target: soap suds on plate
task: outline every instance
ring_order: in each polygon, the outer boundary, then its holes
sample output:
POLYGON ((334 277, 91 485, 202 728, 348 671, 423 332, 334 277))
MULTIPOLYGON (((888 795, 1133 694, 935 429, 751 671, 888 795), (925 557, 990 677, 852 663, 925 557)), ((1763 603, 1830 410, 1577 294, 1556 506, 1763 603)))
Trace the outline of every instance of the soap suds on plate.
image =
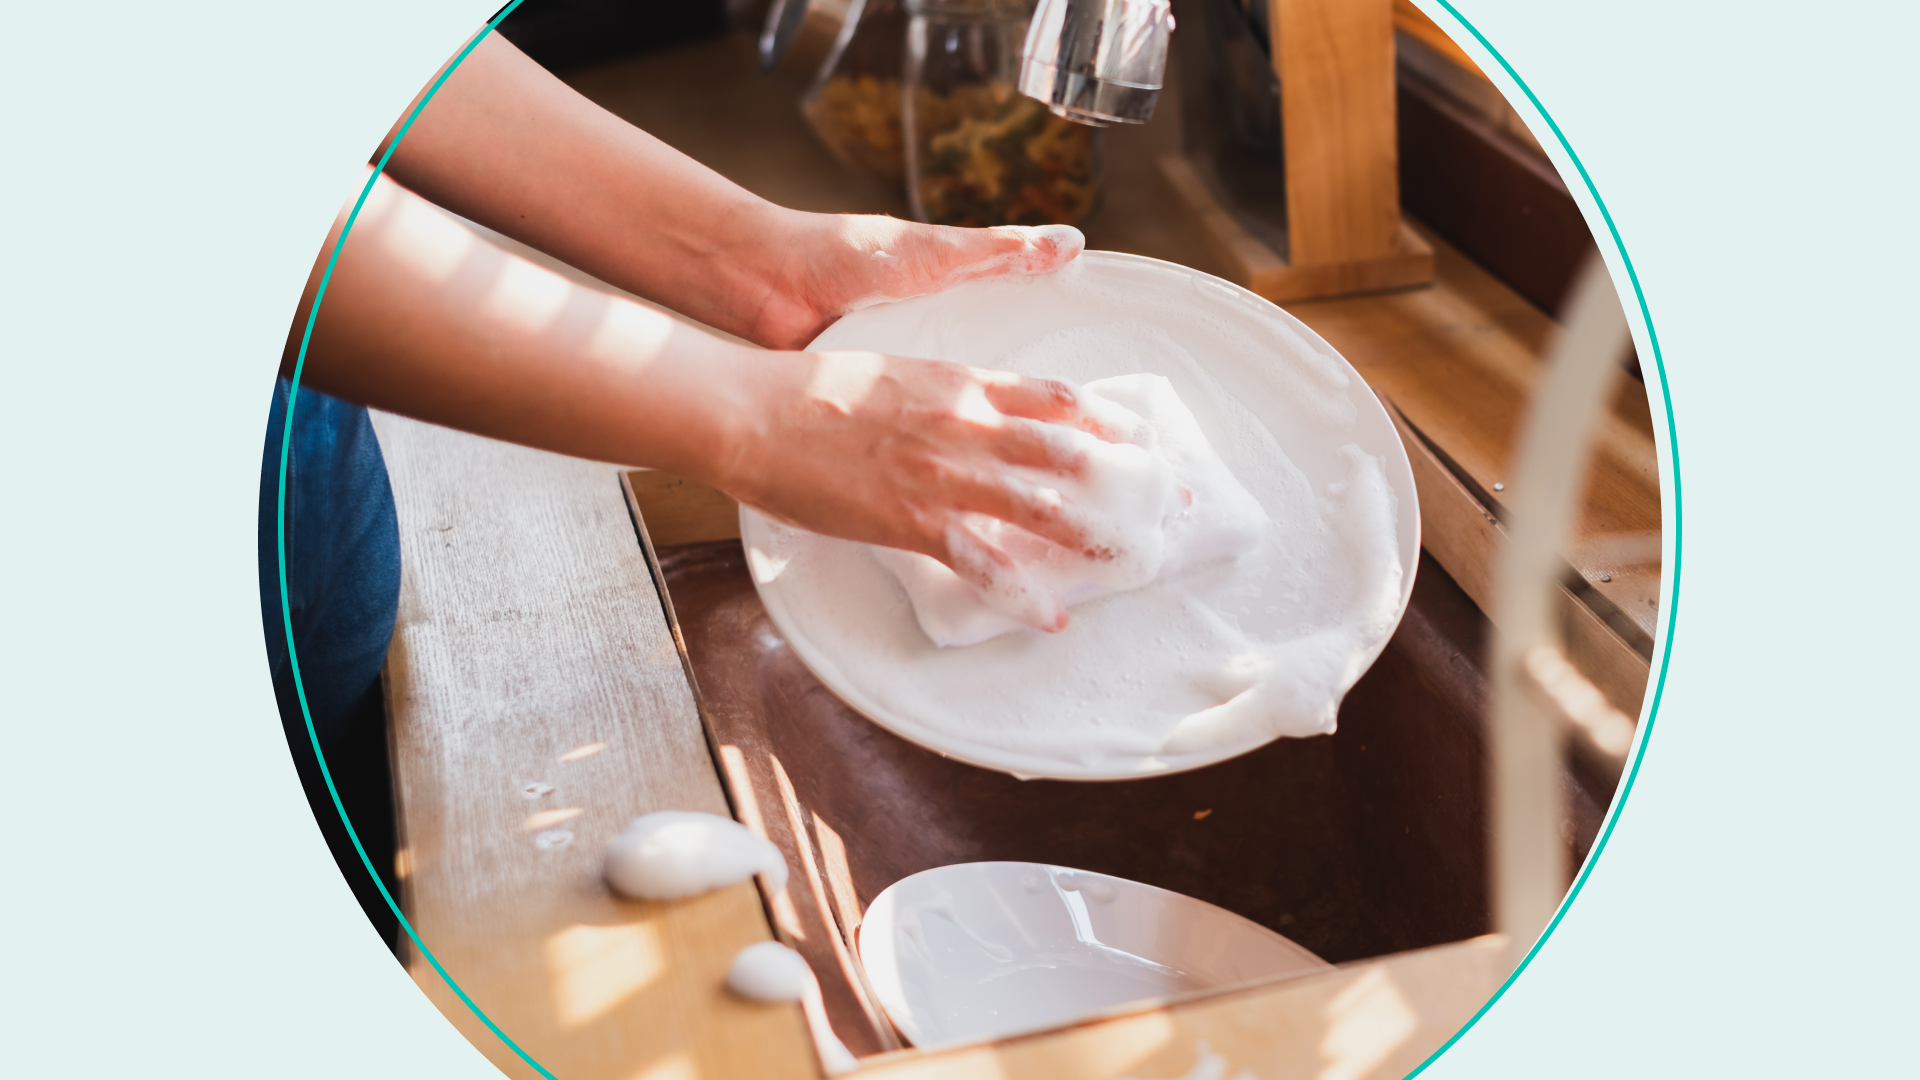
MULTIPOLYGON (((1074 431, 1086 464, 1082 474, 1065 478, 1031 469, 1014 469, 1037 484, 1050 485, 1073 505, 1087 536, 1087 551, 1068 550, 1010 524, 981 516, 973 531, 1012 556, 1034 588, 1044 591, 1052 606, 1071 607, 1103 595, 1131 590, 1205 561, 1242 554, 1256 546, 1269 523, 1261 505, 1232 477, 1166 379, 1146 373, 1094 381, 1079 389, 1083 404, 1103 407, 1114 426, 1138 430, 1142 443, 1111 443, 1074 431)), ((980 591, 931 556, 871 546, 873 557, 900 581, 928 638, 941 647, 971 645, 1024 627, 1018 610, 996 594, 980 591)))
MULTIPOLYGON (((748 518, 749 563, 770 612, 816 674, 851 704, 911 739, 1012 772, 1052 776, 1138 776, 1229 756, 1278 737, 1331 733, 1340 700, 1390 636, 1406 599, 1398 504, 1382 458, 1363 449, 1357 426, 1359 388, 1338 356, 1280 313, 1194 275, 1189 286, 1157 267, 1075 265, 1053 275, 1025 280, 973 282, 937 296, 876 308, 829 330, 814 346, 928 356, 1082 384, 1145 416, 1170 403, 1187 411, 1221 468, 1196 483, 1193 470, 1175 480, 1205 506, 1208 491, 1243 490, 1265 520, 1251 546, 1238 541, 1169 562, 1139 587, 1079 597, 1068 628, 1057 634, 988 624, 972 615, 926 626, 902 582, 870 548, 748 518)), ((1169 522, 1166 547, 1179 548, 1177 530, 1169 522)), ((1163 440, 1180 425, 1154 424, 1163 440)))
POLYGON ((617 892, 635 899, 663 900, 684 898, 745 881, 757 874, 765 876, 767 889, 776 894, 786 885, 787 867, 779 849, 730 818, 692 811, 661 811, 638 817, 610 842, 605 855, 604 878, 617 892))

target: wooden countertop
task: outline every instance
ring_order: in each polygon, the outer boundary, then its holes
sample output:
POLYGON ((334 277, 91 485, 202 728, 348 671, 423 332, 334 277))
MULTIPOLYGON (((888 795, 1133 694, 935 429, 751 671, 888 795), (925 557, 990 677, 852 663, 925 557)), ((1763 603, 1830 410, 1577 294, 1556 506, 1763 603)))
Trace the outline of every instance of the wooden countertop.
MULTIPOLYGON (((771 937, 757 890, 750 882, 678 903, 635 903, 614 897, 599 879, 605 844, 634 817, 663 808, 730 814, 686 680, 613 468, 491 441, 387 415, 375 415, 399 510, 404 571, 400 607, 386 675, 397 803, 403 906, 427 949, 482 1013, 555 1077, 812 1076, 812 1055, 798 1008, 744 1003, 721 989, 736 950, 771 937)), ((408 969, 444 1014, 510 1077, 540 1076, 479 1020, 416 949, 409 949, 408 969)))

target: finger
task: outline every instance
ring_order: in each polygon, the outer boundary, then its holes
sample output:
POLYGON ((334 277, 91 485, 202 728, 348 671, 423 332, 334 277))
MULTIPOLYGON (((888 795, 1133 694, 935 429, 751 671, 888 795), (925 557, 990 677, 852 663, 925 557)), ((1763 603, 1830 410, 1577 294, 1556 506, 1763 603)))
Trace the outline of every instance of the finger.
POLYGON ((1083 415, 1082 396, 1072 384, 1060 379, 1032 378, 1003 372, 974 368, 974 376, 982 381, 988 402, 1005 415, 1048 421, 1072 421, 1083 415))
POLYGON ((1085 235, 1072 225, 1047 225, 1043 226, 999 226, 986 231, 1019 242, 1020 248, 1014 249, 1006 267, 1008 272, 1034 274, 1051 272, 1058 269, 1078 256, 1085 248, 1085 235))
POLYGON ((962 238, 944 256, 945 267, 936 273, 937 289, 976 279, 1012 273, 1035 274, 1051 272, 1065 265, 1080 254, 1085 245, 1084 235, 1072 226, 1053 225, 1049 226, 1002 226, 979 230, 954 230, 962 238))
POLYGON ((1067 424, 1110 443, 1129 443, 1149 448, 1157 445, 1157 432, 1147 420, 1131 410, 1096 393, 1085 393, 1064 380, 1023 377, 1004 372, 975 369, 975 376, 983 382, 988 403, 1006 415, 1067 424))
POLYGON ((1070 476, 1082 475, 1089 462, 1086 435, 1071 427, 1018 417, 1005 417, 995 429, 990 444, 995 455, 1007 464, 1070 476))
POLYGON ((1108 443, 1127 443, 1150 449, 1157 445, 1158 433, 1149 421, 1127 408, 1096 393, 1081 395, 1079 418, 1072 422, 1078 427, 1108 443))
POLYGON ((980 478, 971 491, 962 493, 957 502, 962 509, 1001 520, 1025 530, 1084 558, 1109 560, 1115 553, 1093 541, 1096 531, 1085 512, 1056 489, 1005 473, 996 473, 980 478))
POLYGON ((955 514, 946 532, 946 556, 943 560, 959 576, 977 591, 990 609, 1033 628, 1048 632, 1058 632, 1068 626, 1069 616, 1052 592, 1039 583, 1026 569, 1000 549, 975 533, 965 522, 964 515, 955 514))

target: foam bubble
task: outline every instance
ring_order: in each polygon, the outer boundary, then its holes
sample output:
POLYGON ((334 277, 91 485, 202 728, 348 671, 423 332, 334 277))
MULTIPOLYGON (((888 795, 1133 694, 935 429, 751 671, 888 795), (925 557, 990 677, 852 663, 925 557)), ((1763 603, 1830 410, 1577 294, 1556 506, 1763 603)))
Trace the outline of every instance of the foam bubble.
POLYGON ((1258 502, 1233 478, 1165 377, 1138 374, 1093 381, 1081 388, 1080 398, 1106 426, 1134 433, 1145 444, 1109 443, 1081 432, 1071 432, 1088 464, 1083 475, 1063 478, 1018 468, 1037 484, 1057 488, 1087 532, 1087 551, 1066 549, 1004 522, 980 516, 970 531, 1014 557, 1029 588, 1046 594, 1040 597, 975 587, 928 555, 874 547, 874 556, 905 588, 920 628, 941 647, 971 645, 1039 621, 1022 616, 1077 605, 1109 593, 1129 591, 1202 562, 1241 554, 1255 547, 1269 522, 1258 502))

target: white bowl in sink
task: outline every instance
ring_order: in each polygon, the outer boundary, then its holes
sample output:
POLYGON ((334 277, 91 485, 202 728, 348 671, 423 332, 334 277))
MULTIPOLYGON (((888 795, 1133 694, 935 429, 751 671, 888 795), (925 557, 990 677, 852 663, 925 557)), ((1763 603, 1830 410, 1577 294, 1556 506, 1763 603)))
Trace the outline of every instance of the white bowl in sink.
POLYGON ((887 888, 869 907, 859 931, 859 957, 874 993, 897 1028, 917 1046, 991 1040, 1052 1027, 1118 1006, 1238 985, 1261 979, 1331 967, 1324 960, 1283 936, 1229 911, 1181 894, 1117 877, 1050 865, 1020 862, 982 862, 945 866, 912 875, 887 888))

